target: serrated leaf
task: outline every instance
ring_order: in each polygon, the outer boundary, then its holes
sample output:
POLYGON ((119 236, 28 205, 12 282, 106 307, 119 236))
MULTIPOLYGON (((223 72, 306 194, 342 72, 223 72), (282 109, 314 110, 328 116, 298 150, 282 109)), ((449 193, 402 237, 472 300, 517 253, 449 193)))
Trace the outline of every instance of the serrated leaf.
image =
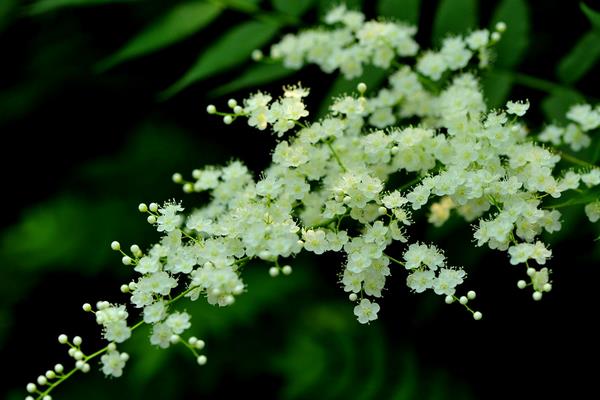
POLYGON ((281 26, 278 22, 270 21, 254 21, 246 22, 235 27, 223 34, 221 38, 211 45, 202 53, 191 68, 176 82, 164 91, 160 96, 163 99, 169 98, 188 86, 196 82, 234 67, 246 60, 248 60, 252 51, 265 45, 277 33, 281 26))
POLYGON ((487 104, 491 108, 496 108, 502 106, 505 102, 509 94, 514 82, 512 75, 509 73, 492 69, 483 77, 482 84, 487 104))
POLYGON ((250 67, 237 78, 231 82, 228 83, 217 88, 210 93, 211 96, 218 97, 228 93, 251 87, 275 81, 287 76, 294 74, 297 71, 286 68, 277 62, 276 64, 255 64, 250 67))
POLYGON ((563 123, 567 122, 565 115, 570 106, 586 101, 579 93, 573 90, 562 89, 553 91, 551 94, 542 101, 542 108, 548 120, 563 123))
POLYGON ((31 15, 35 15, 57 10, 62 8, 73 7, 100 6, 101 5, 121 3, 128 3, 138 1, 136 0, 40 0, 28 7, 27 13, 31 15))
POLYGON ((478 22, 478 0, 441 0, 437 10, 433 24, 432 37, 434 43, 438 45, 442 42, 443 38, 451 34, 460 34, 476 27, 478 22))
POLYGON ((600 34, 595 31, 591 31, 580 37, 576 44, 571 50, 560 62, 557 69, 557 75, 562 82, 571 84, 576 82, 586 74, 597 62, 600 57, 600 34))
POLYGON ((194 2, 190 3, 183 3, 175 6, 164 15, 126 43, 122 48, 99 64, 99 69, 104 70, 131 59, 142 56, 170 45, 184 39, 197 32, 214 20, 220 14, 222 7, 215 3, 194 2))
POLYGON ((586 16, 592 25, 596 30, 600 31, 600 11, 597 11, 592 9, 588 6, 585 3, 581 2, 580 7, 582 11, 586 16))
POLYGON ((407 22, 416 25, 418 25, 420 6, 421 0, 379 0, 377 7, 377 15, 388 17, 393 17, 401 21, 407 22))
POLYGON ((497 56, 496 65, 501 67, 508 68, 515 66, 521 61, 529 45, 530 17, 528 6, 526 0, 504 0, 498 5, 491 20, 492 26, 501 21, 506 23, 507 29, 502 35, 501 39, 495 46, 497 56))
POLYGON ((292 0, 294 1, 286 0, 271 0, 274 9, 287 14, 298 17, 304 14, 314 4, 315 0, 292 0))

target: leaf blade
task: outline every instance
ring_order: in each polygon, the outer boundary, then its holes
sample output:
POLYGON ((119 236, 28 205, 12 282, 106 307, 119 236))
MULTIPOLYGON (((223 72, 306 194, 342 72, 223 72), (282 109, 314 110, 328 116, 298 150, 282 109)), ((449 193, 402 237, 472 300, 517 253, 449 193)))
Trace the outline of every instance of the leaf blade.
POLYGON ((576 82, 586 74, 597 62, 600 58, 600 34, 594 31, 590 31, 581 37, 565 57, 563 57, 557 68, 557 75, 562 82, 571 84, 576 82))
POLYGON ((288 0, 271 0, 272 5, 274 9, 283 13, 297 17, 301 16, 311 8, 315 2, 315 0, 296 0, 292 1, 288 0))
POLYGON ((507 30, 502 34, 502 38, 495 46, 496 52, 498 56, 496 63, 499 67, 509 68, 515 66, 520 63, 529 45, 530 17, 529 8, 525 0, 503 0, 498 6, 495 11, 491 21, 493 25, 501 21, 507 23, 507 30))
POLYGON ((27 12, 30 15, 37 15, 63 8, 74 7, 84 7, 106 5, 110 4, 129 3, 137 1, 138 0, 40 0, 28 7, 27 12))
POLYGON ((293 74, 297 71, 286 68, 280 64, 256 64, 247 69, 244 73, 233 81, 219 87, 210 92, 210 95, 216 97, 243 89, 271 82, 293 74))
POLYGON ((421 0, 379 0, 377 7, 377 14, 382 16, 393 17, 401 21, 417 25, 418 24, 421 0))
POLYGON ((226 32, 222 37, 202 53, 191 68, 177 81, 160 94, 159 98, 163 100, 169 98, 190 85, 196 82, 236 66, 248 59, 252 51, 265 45, 277 32, 282 25, 274 21, 251 21, 239 25, 226 32))
POLYGON ((586 16, 591 24, 592 24, 593 28, 599 31, 600 31, 600 12, 592 9, 588 6, 585 3, 581 2, 580 7, 582 11, 586 16))
POLYGON ((478 19, 478 0, 442 0, 438 6, 433 24, 432 37, 433 43, 440 45, 443 38, 449 34, 455 34, 464 33, 469 29, 476 27, 478 19))
POLYGON ((150 53, 156 51, 186 38, 200 30, 211 22, 219 15, 222 10, 221 6, 215 3, 194 2, 180 4, 171 9, 167 14, 147 27, 131 39, 120 49, 100 63, 97 67, 101 70, 105 70, 113 67, 118 64, 150 53))

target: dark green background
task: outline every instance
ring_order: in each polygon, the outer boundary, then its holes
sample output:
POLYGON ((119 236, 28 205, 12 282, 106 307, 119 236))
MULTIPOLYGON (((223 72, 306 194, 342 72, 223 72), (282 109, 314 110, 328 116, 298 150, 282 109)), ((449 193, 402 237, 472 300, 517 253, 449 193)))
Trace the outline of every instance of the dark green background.
MULTIPOLYGON (((104 70, 102 62, 129 40, 181 2, 140 1, 46 9, 16 0, 0 0, 0 122, 3 219, 0 235, 0 357, 8 371, 3 373, 0 398, 23 399, 25 384, 59 361, 69 366, 65 349, 55 341, 59 333, 84 336, 84 349, 92 350, 101 345, 98 326, 79 306, 97 300, 126 301, 117 288, 131 276, 108 246, 111 240, 148 246, 159 237, 137 212, 137 203, 181 198, 189 209, 203 199, 185 195, 170 180, 171 173, 240 158, 257 174, 267 165, 275 140, 268 133, 249 130, 242 121, 228 127, 203 112, 211 101, 223 108, 230 93, 215 97, 215 91, 252 67, 246 55, 233 48, 219 57, 240 59, 223 73, 210 75, 165 100, 164 93, 228 30, 265 16, 283 22, 282 33, 299 29, 293 23, 313 25, 325 1, 306 1, 306 10, 294 8, 289 1, 255 1, 263 11, 250 15, 243 8, 226 9, 206 27, 162 49, 104 70)), ((132 355, 122 379, 105 380, 94 365, 91 374, 76 377, 55 392, 55 399, 205 399, 233 397, 275 399, 455 399, 538 398, 568 389, 573 399, 595 391, 594 353, 598 351, 598 329, 593 326, 598 314, 598 226, 586 222, 580 206, 565 210, 564 228, 553 241, 554 290, 539 303, 531 301, 530 293, 515 288, 524 271, 509 265, 506 254, 472 247, 470 227, 457 219, 441 230, 425 228, 423 215, 412 237, 439 242, 453 264, 465 265, 470 274, 466 286, 479 292, 475 305, 485 316, 477 323, 459 305, 446 306, 438 296, 407 294, 404 271, 393 271, 377 322, 359 326, 337 281, 343 259, 336 255, 297 258, 291 277, 268 278, 268 266, 258 263, 246 266, 247 293, 230 309, 217 309, 201 303, 180 305, 195 315, 191 333, 206 339, 209 363, 200 369, 185 349, 154 350, 143 331, 122 347, 132 355)), ((364 10, 372 18, 381 10, 389 17, 418 18, 420 43, 427 45, 439 30, 461 30, 472 23, 488 27, 500 4, 511 23, 494 69, 483 78, 491 105, 500 105, 507 96, 531 99, 531 128, 539 127, 544 120, 558 119, 572 101, 600 99, 597 34, 576 1, 393 0, 377 2, 365 1, 364 10)), ((353 87, 310 67, 261 86, 276 92, 282 84, 300 81, 312 88, 309 104, 316 111, 329 91, 353 87)), ((253 89, 246 88, 232 94, 240 99, 253 89)), ((581 157, 594 162, 593 148, 581 157)), ((587 1, 591 8, 600 10, 598 1, 587 1)))

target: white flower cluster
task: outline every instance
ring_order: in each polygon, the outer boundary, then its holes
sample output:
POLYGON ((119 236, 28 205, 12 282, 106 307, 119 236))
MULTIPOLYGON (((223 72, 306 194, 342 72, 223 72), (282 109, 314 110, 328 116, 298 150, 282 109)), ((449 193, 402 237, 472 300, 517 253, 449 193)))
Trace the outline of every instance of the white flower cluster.
POLYGON ((416 32, 416 27, 397 23, 377 21, 366 21, 362 13, 347 9, 345 5, 340 5, 329 12, 324 21, 333 29, 308 29, 297 35, 289 34, 284 36, 282 40, 271 48, 271 58, 280 59, 286 67, 296 69, 302 67, 306 63, 314 63, 319 65, 323 71, 330 73, 338 69, 349 79, 361 76, 364 64, 371 64, 384 68, 388 68, 397 56, 406 57, 414 56, 418 51, 419 47, 413 38, 416 32))
POLYGON ((593 108, 588 104, 578 104, 572 106, 567 112, 566 117, 573 122, 564 127, 553 124, 548 125, 536 138, 540 141, 550 143, 557 146, 564 144, 569 146, 574 152, 588 147, 591 143, 591 137, 587 134, 600 126, 600 104, 593 108))
MULTIPOLYGON (((523 264, 530 282, 519 280, 518 288, 532 287, 535 301, 552 288, 548 268, 536 269, 532 264, 545 265, 552 254, 539 237, 543 231, 551 233, 561 229, 561 213, 546 200, 559 198, 567 191, 600 185, 600 169, 592 166, 582 170, 558 169, 561 153, 537 145, 520 119, 529 109, 529 101, 508 102, 504 109, 488 110, 478 80, 468 65, 477 52, 480 67, 487 65, 488 51, 506 27, 499 23, 494 33, 484 30, 445 39, 439 51, 420 51, 413 39, 415 28, 393 22, 365 21, 363 14, 339 6, 325 18, 331 29, 314 29, 287 36, 270 50, 272 57, 282 59, 286 66, 297 68, 310 61, 330 73, 339 68, 346 77, 360 76, 364 63, 392 69, 384 87, 366 96, 366 84, 359 83, 356 94, 344 95, 334 101, 327 116, 310 124, 299 121, 309 115, 302 100, 310 91, 299 86, 284 87, 283 96, 274 102, 270 94, 258 92, 241 101, 229 100, 230 113, 218 112, 214 105, 207 106, 208 113, 222 115, 226 124, 245 117, 249 125, 263 131, 269 126, 280 139, 272 154, 272 164, 256 179, 239 160, 222 167, 209 166, 193 171, 190 182, 177 173, 172 177, 187 193, 208 191, 211 202, 186 214, 179 202, 140 204, 139 209, 163 237, 145 253, 134 244, 127 255, 115 241, 111 248, 122 253, 124 264, 131 265, 140 276, 120 289, 130 294, 133 307, 139 309, 143 321, 128 328, 126 306, 99 302, 95 314, 110 344, 101 358, 105 374, 119 377, 127 357, 117 352, 114 344, 123 342, 141 322, 152 324, 151 343, 162 348, 183 342, 203 366, 207 358, 197 353, 205 344, 194 337, 185 340, 180 336, 191 327, 190 314, 175 310, 173 303, 184 296, 194 301, 203 296, 211 305, 230 306, 245 289, 239 267, 256 258, 270 263, 269 275, 291 274, 290 259, 303 250, 317 254, 334 251, 346 255, 339 279, 351 302, 358 302, 353 311, 361 324, 376 320, 380 307, 376 300, 384 294, 385 284, 395 264, 405 267, 407 287, 418 294, 430 289, 450 303, 458 301, 479 321, 483 313, 471 309, 467 303, 477 297, 472 290, 460 296, 456 292, 467 276, 463 268, 449 266, 443 252, 434 245, 419 243, 408 235, 415 213, 429 204, 428 222, 441 227, 455 213, 474 225, 475 244, 507 252, 510 264, 523 264), (414 178, 394 188, 389 177, 400 172, 414 178), (400 66, 395 60, 400 57, 413 57, 400 66)), ((577 105, 566 116, 575 122, 566 128, 548 126, 537 138, 557 144, 567 143, 575 150, 586 146, 587 133, 600 125, 600 111, 588 105, 577 105)), ((600 219, 600 201, 596 200, 584 207, 592 223, 600 219)))

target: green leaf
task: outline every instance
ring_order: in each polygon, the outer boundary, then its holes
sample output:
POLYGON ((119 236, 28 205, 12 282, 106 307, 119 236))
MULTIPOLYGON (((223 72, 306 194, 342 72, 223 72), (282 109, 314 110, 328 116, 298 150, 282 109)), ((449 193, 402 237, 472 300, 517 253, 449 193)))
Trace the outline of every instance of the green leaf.
POLYGON ((261 47, 268 43, 281 27, 278 22, 270 21, 254 21, 246 22, 235 27, 227 32, 200 55, 193 66, 176 82, 164 91, 160 96, 161 99, 169 98, 183 89, 192 84, 208 77, 232 68, 249 59, 250 55, 253 50, 261 47))
POLYGON ((441 44, 442 39, 450 34, 460 34, 476 27, 478 22, 478 0, 441 0, 437 10, 433 24, 432 39, 435 44, 441 44))
POLYGON ((295 73, 297 71, 286 68, 277 62, 276 64, 257 64, 253 65, 247 69, 239 77, 232 81, 213 90, 209 95, 216 97, 242 89, 248 88, 275 81, 295 73))
POLYGON ((508 68, 515 66, 521 61, 529 45, 530 15, 528 6, 526 0, 504 0, 498 5, 491 20, 492 26, 501 21, 506 23, 507 29, 502 35, 500 42, 496 44, 495 49, 497 53, 497 58, 496 65, 501 67, 508 68))
POLYGON ((286 0, 271 0, 274 9, 287 14, 298 17, 302 15, 314 4, 315 0, 292 0, 294 1, 286 0))
POLYGON ((27 14, 34 15, 41 14, 63 8, 72 7, 77 7, 96 6, 108 4, 123 3, 130 3, 138 0, 40 0, 28 7, 27 14))
POLYGON ((492 108, 496 108, 502 106, 505 102, 512 88, 514 81, 510 73, 491 69, 483 78, 482 83, 486 100, 489 107, 492 108))
POLYGON ((99 69, 104 70, 112 67, 120 63, 152 52, 168 46, 189 36, 195 33, 204 27, 216 18, 222 10, 221 6, 215 3, 194 2, 192 3, 183 3, 175 6, 166 14, 145 29, 126 43, 122 48, 99 64, 99 69))
POLYGON ((421 0, 379 0, 377 7, 377 15, 388 17, 393 17, 401 21, 407 22, 416 25, 418 25, 420 6, 421 0))
POLYGON ((564 123, 568 122, 566 121, 565 114, 571 105, 583 102, 586 100, 579 93, 573 90, 565 89, 557 89, 542 101, 542 108, 548 120, 564 123))
POLYGON ((585 3, 581 2, 580 7, 582 11, 587 17, 590 22, 594 28, 595 29, 600 31, 600 12, 596 11, 592 9, 588 6, 585 3))
MULTIPOLYGON (((337 0, 319 0, 318 7, 318 12, 320 16, 322 16, 329 12, 333 8, 337 6, 342 3, 341 1, 337 0)), ((357 10, 362 10, 362 5, 364 0, 348 0, 343 2, 348 8, 348 9, 357 10)))
POLYGON ((562 82, 571 84, 576 82, 586 74, 597 62, 600 57, 600 33, 595 31, 591 31, 580 37, 577 43, 565 57, 560 62, 557 69, 557 75, 562 82))

